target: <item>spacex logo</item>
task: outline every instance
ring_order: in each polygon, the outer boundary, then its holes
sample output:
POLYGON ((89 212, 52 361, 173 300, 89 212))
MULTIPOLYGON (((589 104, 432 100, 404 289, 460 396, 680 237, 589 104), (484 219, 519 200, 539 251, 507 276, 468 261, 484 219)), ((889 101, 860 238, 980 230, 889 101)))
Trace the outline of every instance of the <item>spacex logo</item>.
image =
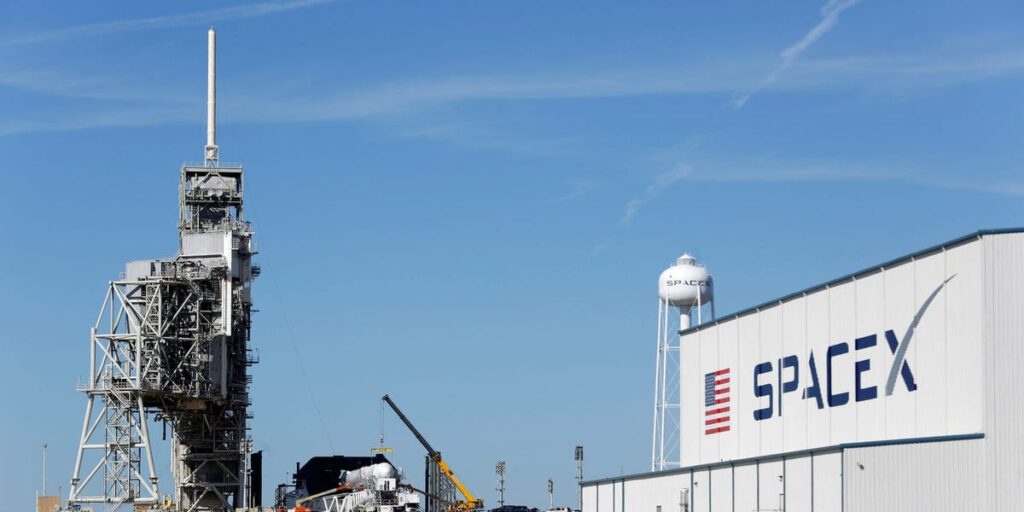
POLYGON ((845 406, 852 399, 857 402, 877 399, 879 392, 878 386, 869 382, 866 373, 871 370, 873 361, 869 358, 856 359, 853 366, 854 380, 854 389, 838 389, 833 380, 834 370, 838 362, 877 345, 881 336, 894 357, 884 385, 885 396, 891 396, 899 385, 908 392, 915 392, 918 387, 911 367, 906 360, 906 354, 917 326, 934 299, 955 275, 941 283, 926 299, 919 308, 903 336, 899 338, 893 330, 886 330, 881 335, 873 334, 855 339, 852 344, 845 341, 833 344, 828 347, 823 357, 810 350, 804 365, 797 355, 788 355, 774 362, 768 361, 757 364, 754 368, 754 397, 769 399, 767 405, 753 412, 754 419, 759 421, 782 415, 783 395, 796 392, 803 386, 801 397, 805 400, 812 400, 818 409, 845 406))
POLYGON ((681 285, 707 287, 711 285, 709 280, 674 280, 670 279, 665 282, 668 287, 681 285))

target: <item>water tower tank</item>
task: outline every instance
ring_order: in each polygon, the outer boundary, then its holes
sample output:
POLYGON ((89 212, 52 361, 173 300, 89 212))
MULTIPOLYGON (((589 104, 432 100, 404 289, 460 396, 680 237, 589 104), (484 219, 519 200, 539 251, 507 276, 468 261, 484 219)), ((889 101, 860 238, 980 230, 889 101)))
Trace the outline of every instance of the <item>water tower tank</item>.
POLYGON ((688 308, 703 305, 712 299, 712 278, 705 267, 697 264, 695 258, 685 253, 677 259, 676 264, 663 271, 660 276, 658 289, 660 297, 671 305, 682 308, 688 308))

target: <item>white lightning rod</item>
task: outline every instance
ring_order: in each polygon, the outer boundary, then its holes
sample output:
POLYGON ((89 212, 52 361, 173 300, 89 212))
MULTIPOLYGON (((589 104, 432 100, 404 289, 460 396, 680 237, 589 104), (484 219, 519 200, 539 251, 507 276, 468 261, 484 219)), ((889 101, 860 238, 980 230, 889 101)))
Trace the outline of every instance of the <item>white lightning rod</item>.
POLYGON ((218 160, 218 148, 216 144, 216 34, 215 30, 212 26, 208 32, 208 87, 207 110, 207 140, 205 148, 205 159, 207 166, 215 166, 218 160))

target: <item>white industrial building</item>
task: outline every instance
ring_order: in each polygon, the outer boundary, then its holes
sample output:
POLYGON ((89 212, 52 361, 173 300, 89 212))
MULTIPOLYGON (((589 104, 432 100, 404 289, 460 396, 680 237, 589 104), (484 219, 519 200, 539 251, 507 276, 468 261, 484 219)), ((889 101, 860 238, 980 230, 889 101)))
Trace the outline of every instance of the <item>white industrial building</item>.
POLYGON ((1024 229, 978 232, 680 332, 679 468, 581 482, 583 512, 830 511, 1024 511, 1024 229))

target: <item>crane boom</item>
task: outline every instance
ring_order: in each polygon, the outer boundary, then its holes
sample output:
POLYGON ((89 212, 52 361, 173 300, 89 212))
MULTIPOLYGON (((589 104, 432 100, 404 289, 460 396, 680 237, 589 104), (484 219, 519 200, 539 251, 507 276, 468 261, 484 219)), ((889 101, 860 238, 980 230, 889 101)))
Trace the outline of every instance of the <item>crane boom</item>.
POLYGON ((387 403, 400 419, 427 451, 432 458, 439 456, 439 452, 436 451, 415 427, 402 411, 398 407, 387 394, 382 397, 383 401, 387 403))
POLYGON ((454 508, 458 509, 469 510, 479 509, 483 507, 483 501, 474 496, 457 477, 441 456, 439 452, 435 450, 387 394, 382 397, 382 398, 411 432, 426 450, 429 456, 437 465, 439 469, 458 490, 465 498, 465 502, 455 504, 454 508))

